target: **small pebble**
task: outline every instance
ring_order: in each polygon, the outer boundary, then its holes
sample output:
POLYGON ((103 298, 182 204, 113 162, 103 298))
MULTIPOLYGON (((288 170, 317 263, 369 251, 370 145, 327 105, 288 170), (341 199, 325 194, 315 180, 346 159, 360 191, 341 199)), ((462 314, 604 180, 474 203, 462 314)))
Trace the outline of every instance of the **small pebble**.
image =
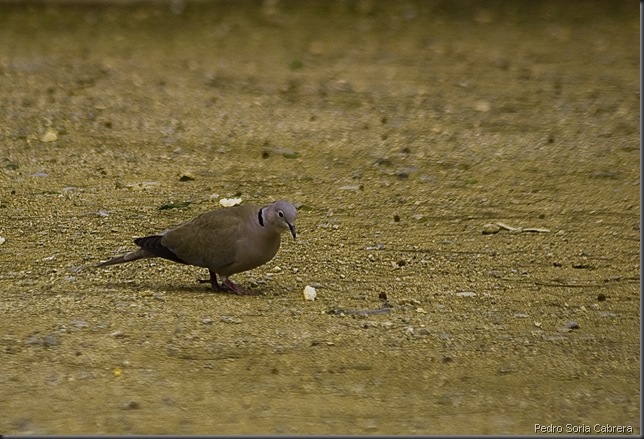
POLYGON ((403 171, 400 171, 396 173, 396 177, 400 180, 405 180, 409 178, 409 174, 407 172, 403 171))
POLYGON ((34 345, 41 344, 42 342, 41 338, 40 337, 36 335, 31 335, 26 341, 27 344, 34 345))
POLYGON ((511 373, 516 372, 517 368, 516 365, 512 364, 505 364, 498 369, 498 373, 503 375, 511 373))
POLYGON ((46 143, 54 142, 58 140, 58 138, 57 133, 51 130, 48 130, 40 139, 41 142, 46 143))
POLYGON ((590 265, 585 263, 579 262, 575 263, 572 263, 572 268, 579 269, 591 269, 594 268, 590 265))
POLYGON ((482 230, 482 234, 486 235, 491 234, 495 234, 499 232, 500 231, 500 227, 496 224, 488 223, 483 226, 482 230))
POLYGON ((456 296, 461 297, 473 297, 477 295, 475 292, 458 292, 457 291, 456 296))
POLYGON ((412 298, 403 298, 399 300, 399 304, 402 305, 408 304, 413 305, 421 305, 421 303, 419 300, 412 298))
POLYGON ((316 290, 312 286, 306 285, 303 291, 303 296, 304 300, 311 301, 315 300, 316 298, 316 290))
POLYGON ((182 173, 179 179, 180 182, 184 182, 191 181, 195 180, 195 176, 191 173, 189 172, 186 172, 182 173))
POLYGON ((490 111, 491 106, 489 102, 484 100, 479 100, 474 103, 474 109, 477 111, 482 112, 486 112, 490 111))
POLYGON ((140 408, 140 404, 138 402, 134 401, 130 401, 124 404, 123 403, 122 409, 125 410, 135 410, 140 408))
POLYGON ((57 335, 51 334, 46 336, 42 339, 43 346, 47 347, 52 346, 56 346, 60 344, 59 338, 57 335))

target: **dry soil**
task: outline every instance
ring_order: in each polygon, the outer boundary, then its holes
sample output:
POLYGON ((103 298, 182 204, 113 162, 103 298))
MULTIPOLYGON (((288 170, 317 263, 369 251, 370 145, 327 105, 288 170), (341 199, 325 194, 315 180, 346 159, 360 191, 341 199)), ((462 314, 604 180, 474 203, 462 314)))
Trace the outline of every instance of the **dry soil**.
POLYGON ((0 432, 18 434, 502 434, 534 434, 536 424, 560 432, 640 432, 640 188, 638 7, 633 1, 398 1, 359 1, 172 2, 99 4, 43 3, 0 4, 0 432), (250 297, 214 293, 198 281, 206 270, 155 260, 96 270, 94 264, 133 248, 132 238, 163 230, 219 206, 219 199, 233 197, 260 204, 283 198, 299 206, 298 240, 287 238, 271 263, 233 278, 261 295, 250 297), (318 289, 315 302, 302 300, 306 284, 318 289), (487 225, 499 222, 520 230, 487 225))

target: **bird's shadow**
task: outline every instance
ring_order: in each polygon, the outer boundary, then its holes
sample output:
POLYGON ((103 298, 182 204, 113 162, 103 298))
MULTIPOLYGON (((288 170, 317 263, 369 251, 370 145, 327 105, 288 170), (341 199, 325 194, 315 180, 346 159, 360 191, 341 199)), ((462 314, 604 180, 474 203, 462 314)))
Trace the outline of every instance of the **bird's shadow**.
POLYGON ((188 293, 193 294, 198 293, 212 295, 219 295, 239 297, 249 296, 249 297, 266 295, 266 293, 247 288, 245 288, 250 294, 241 296, 230 290, 225 289, 219 290, 215 290, 206 282, 201 282, 198 278, 193 285, 187 283, 177 284, 173 284, 154 282, 149 282, 145 281, 139 282, 126 281, 120 282, 107 282, 103 283, 103 287, 107 290, 132 290, 141 291, 150 290, 155 292, 172 293, 188 293))

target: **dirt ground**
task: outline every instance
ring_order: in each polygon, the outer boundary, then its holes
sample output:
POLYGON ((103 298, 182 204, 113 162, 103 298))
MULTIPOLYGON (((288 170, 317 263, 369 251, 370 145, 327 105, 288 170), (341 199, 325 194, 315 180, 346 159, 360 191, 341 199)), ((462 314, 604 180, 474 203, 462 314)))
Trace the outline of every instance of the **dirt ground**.
POLYGON ((150 4, 0 4, 0 433, 16 434, 499 434, 640 432, 640 275, 639 10, 634 1, 489 1, 368 1, 158 2, 150 4), (299 206, 297 241, 285 236, 279 253, 269 264, 232 278, 260 295, 247 297, 212 292, 198 281, 207 271, 155 259, 96 270, 94 264, 133 248, 132 238, 163 230, 218 206, 221 198, 235 196, 259 205, 283 198, 299 206), (303 301, 305 285, 317 288, 317 301, 303 301), (500 222, 520 230, 487 225, 500 222))

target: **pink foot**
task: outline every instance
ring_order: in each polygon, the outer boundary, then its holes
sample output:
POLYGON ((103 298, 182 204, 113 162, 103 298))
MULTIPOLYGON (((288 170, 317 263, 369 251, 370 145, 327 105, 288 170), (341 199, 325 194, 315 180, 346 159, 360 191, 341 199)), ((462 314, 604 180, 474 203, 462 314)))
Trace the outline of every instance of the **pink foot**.
POLYGON ((239 286, 234 283, 228 279, 222 281, 223 286, 224 285, 229 289, 238 295, 252 295, 250 296, 258 295, 258 293, 253 292, 246 290, 239 286))

